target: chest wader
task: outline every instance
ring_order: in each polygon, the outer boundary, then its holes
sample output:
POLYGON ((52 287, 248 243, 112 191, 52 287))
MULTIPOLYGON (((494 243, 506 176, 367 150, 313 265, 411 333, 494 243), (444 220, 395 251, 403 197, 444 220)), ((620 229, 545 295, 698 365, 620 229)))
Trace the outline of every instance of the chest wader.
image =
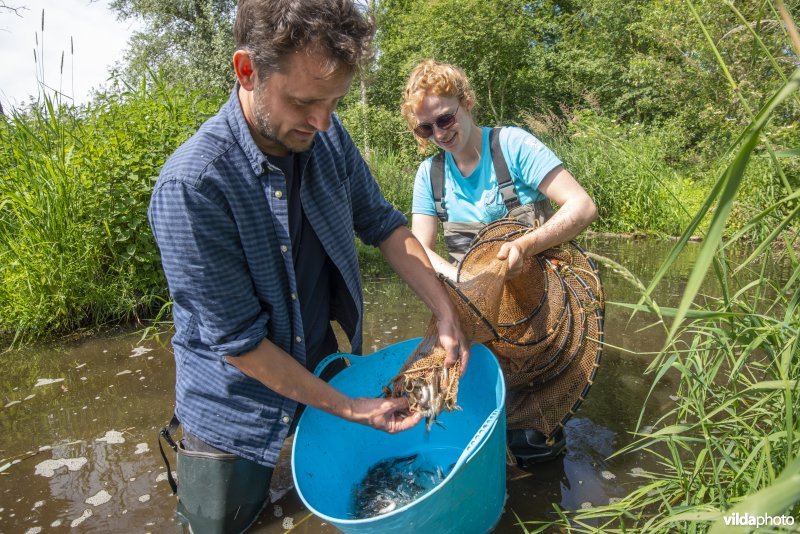
POLYGON ((167 467, 167 475, 173 494, 177 494, 176 519, 194 534, 244 533, 258 518, 268 501, 268 493, 273 469, 215 448, 184 432, 183 439, 176 443, 172 437, 180 424, 174 415, 171 422, 159 431, 159 449, 167 467), (177 454, 177 482, 172 475, 170 465, 161 443, 162 438, 177 454))
MULTIPOLYGON (((491 156, 500 192, 504 203, 509 213, 505 217, 516 219, 535 228, 541 225, 552 216, 554 212, 550 204, 549 200, 545 199, 531 204, 521 205, 512 179, 499 144, 499 132, 501 128, 493 128, 490 133, 490 144, 491 156)), ((444 152, 440 152, 433 157, 430 174, 434 203, 437 215, 443 226, 444 239, 451 262, 460 262, 475 236, 487 224, 480 222, 450 222, 443 204, 444 192, 444 152)))
MULTIPOLYGON (((533 428, 523 415, 524 410, 511 410, 512 406, 524 406, 534 403, 530 396, 536 394, 523 388, 512 388, 507 390, 506 406, 507 420, 507 440, 509 461, 514 460, 524 465, 549 460, 557 457, 565 449, 566 441, 563 431, 559 430, 549 441, 544 434, 533 428)), ((445 195, 444 186, 444 151, 433 156, 430 174, 434 203, 438 219, 442 222, 444 239, 450 263, 461 262, 476 234, 487 225, 481 222, 450 222, 442 201, 445 195)), ((506 217, 515 219, 537 228, 546 222, 554 213, 548 198, 522 206, 499 144, 499 127, 491 129, 490 136, 491 157, 501 195, 508 212, 506 217)), ((506 376, 506 383, 516 383, 520 381, 512 381, 506 376)))

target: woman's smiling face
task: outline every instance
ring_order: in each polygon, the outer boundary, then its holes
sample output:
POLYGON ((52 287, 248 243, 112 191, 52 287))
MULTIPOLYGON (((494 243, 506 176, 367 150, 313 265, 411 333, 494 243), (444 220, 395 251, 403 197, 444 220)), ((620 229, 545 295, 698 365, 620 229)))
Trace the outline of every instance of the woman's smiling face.
POLYGON ((426 95, 420 102, 415 111, 415 115, 419 123, 433 125, 433 134, 429 139, 442 149, 453 154, 458 154, 467 146, 472 122, 469 111, 465 106, 460 104, 456 97, 435 95, 426 95), (435 125, 438 117, 455 113, 455 122, 450 126, 443 129, 435 125))

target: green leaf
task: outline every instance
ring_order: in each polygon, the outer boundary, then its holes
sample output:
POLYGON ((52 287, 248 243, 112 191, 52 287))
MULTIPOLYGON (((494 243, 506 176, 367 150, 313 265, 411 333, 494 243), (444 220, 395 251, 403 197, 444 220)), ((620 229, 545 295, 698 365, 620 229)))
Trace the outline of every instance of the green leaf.
POLYGON ((782 158, 787 158, 796 157, 800 156, 800 148, 795 148, 793 149, 788 149, 775 152, 775 156, 782 158))
POLYGON ((728 166, 719 183, 720 187, 714 191, 720 195, 715 199, 710 195, 709 200, 717 200, 707 234, 685 288, 684 293, 670 331, 666 347, 674 338, 706 275, 722 239, 723 231, 732 208, 734 199, 750 157, 758 141, 760 132, 769 120, 776 108, 800 87, 800 68, 792 74, 789 80, 766 104, 748 127, 743 137, 743 143, 732 163, 728 166))

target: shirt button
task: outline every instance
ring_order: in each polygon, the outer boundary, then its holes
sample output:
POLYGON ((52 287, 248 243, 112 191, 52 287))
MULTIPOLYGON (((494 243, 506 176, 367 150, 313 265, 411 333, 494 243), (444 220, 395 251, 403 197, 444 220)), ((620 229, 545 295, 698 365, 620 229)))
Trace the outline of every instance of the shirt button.
POLYGON ((280 249, 282 253, 286 253, 288 251, 288 247, 286 245, 282 245, 281 244, 280 249))
POLYGON ((282 198, 283 194, 281 190, 278 190, 274 192, 275 196, 275 197, 279 199, 282 198))
POLYGON ((297 295, 295 293, 291 293, 291 298, 292 300, 296 300, 297 299, 297 295))
POLYGON ((288 424, 290 421, 290 417, 286 415, 284 415, 281 420, 282 420, 283 423, 288 424))
POLYGON ((300 336, 296 336, 296 338, 295 338, 298 343, 301 343, 302 342, 302 338, 300 336))

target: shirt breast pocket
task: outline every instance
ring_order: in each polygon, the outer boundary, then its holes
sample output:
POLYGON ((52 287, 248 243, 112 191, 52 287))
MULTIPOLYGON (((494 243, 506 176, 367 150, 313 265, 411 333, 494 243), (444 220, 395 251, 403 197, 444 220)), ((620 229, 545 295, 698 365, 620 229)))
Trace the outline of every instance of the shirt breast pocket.
POLYGON ((486 220, 481 221, 483 222, 490 222, 504 217, 507 212, 507 210, 499 191, 499 187, 495 185, 494 187, 484 192, 478 204, 478 205, 485 213, 486 220))

